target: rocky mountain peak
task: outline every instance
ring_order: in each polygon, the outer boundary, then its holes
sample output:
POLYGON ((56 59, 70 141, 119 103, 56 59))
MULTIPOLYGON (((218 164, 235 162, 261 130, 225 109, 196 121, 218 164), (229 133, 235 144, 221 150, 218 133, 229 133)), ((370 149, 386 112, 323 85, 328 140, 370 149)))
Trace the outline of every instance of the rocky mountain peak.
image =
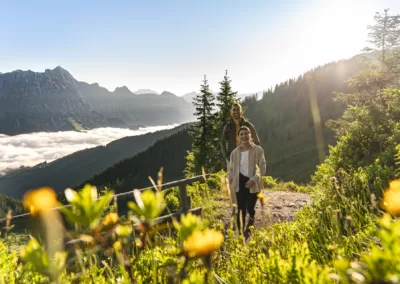
POLYGON ((159 95, 159 93, 155 91, 148 89, 140 89, 136 91, 133 93, 139 95, 148 94, 154 94, 159 95))
POLYGON ((163 91, 161 94, 161 96, 176 96, 176 95, 172 93, 167 91, 163 91))
POLYGON ((120 87, 117 87, 114 91, 114 93, 123 94, 128 94, 133 95, 135 94, 131 92, 128 87, 124 86, 120 87))

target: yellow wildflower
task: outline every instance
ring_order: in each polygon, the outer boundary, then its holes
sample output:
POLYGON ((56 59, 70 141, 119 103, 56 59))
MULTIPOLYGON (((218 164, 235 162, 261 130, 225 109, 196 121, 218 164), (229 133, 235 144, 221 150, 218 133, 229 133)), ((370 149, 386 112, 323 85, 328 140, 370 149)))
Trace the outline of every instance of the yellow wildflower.
POLYGON ((374 161, 377 163, 381 162, 380 161, 380 159, 378 158, 374 161))
POLYGON ((188 253, 189 257, 193 258, 200 256, 207 256, 211 254, 215 250, 220 247, 223 241, 223 236, 221 232, 213 230, 208 230, 203 232, 199 231, 195 232, 189 237, 188 237, 184 243, 184 251, 188 253))
POLYGON ((116 251, 120 251, 122 246, 121 245, 120 241, 115 241, 117 242, 114 242, 113 246, 116 251))
POLYGON ((57 206, 57 201, 55 192, 51 188, 47 187, 43 187, 35 190, 29 191, 24 195, 23 204, 26 209, 29 210, 32 215, 37 215, 37 214, 48 210, 57 206))
POLYGON ((102 224, 105 226, 110 226, 116 224, 118 221, 118 214, 116 213, 110 213, 104 217, 102 224))
POLYGON ((386 192, 384 192, 383 204, 383 208, 388 212, 395 216, 400 216, 400 180, 391 181, 389 187, 386 192))
POLYGON ((94 241, 94 238, 92 236, 84 234, 81 234, 80 236, 80 240, 86 243, 90 243, 94 241))
POLYGON ((257 198, 260 199, 261 204, 264 205, 264 203, 268 201, 268 198, 265 197, 263 191, 261 191, 257 194, 257 198))
POLYGON ((141 239, 137 238, 135 239, 135 243, 138 248, 142 247, 143 243, 142 243, 141 239))

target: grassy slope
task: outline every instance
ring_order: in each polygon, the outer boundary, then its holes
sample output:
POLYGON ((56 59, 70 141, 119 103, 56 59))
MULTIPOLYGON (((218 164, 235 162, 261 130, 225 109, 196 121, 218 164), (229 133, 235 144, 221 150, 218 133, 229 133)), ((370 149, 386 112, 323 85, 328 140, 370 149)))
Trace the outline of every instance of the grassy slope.
POLYGON ((342 114, 345 108, 343 104, 333 102, 334 92, 352 92, 345 81, 364 67, 358 56, 354 58, 333 63, 312 70, 296 80, 291 80, 276 87, 274 91, 266 93, 261 101, 248 103, 246 115, 255 126, 266 154, 268 165, 268 174, 283 180, 293 180, 297 182, 305 182, 309 181, 310 176, 315 170, 316 165, 320 163, 315 136, 315 129, 312 111, 319 111, 323 136, 323 145, 326 154, 328 150, 328 145, 334 144, 335 140, 331 131, 325 127, 325 122, 329 119, 336 119, 342 114), (310 99, 314 94, 318 106, 312 109, 310 105, 310 99))

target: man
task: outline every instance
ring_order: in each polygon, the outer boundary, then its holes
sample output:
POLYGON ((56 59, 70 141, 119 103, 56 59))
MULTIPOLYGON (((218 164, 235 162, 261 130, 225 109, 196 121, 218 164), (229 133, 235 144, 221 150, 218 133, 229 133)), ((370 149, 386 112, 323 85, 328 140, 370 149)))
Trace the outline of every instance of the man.
POLYGON ((231 118, 227 125, 224 128, 220 142, 221 149, 223 156, 227 163, 227 167, 229 171, 229 163, 230 155, 233 150, 240 145, 240 141, 238 135, 238 131, 241 126, 245 126, 249 128, 251 132, 251 137, 253 138, 253 142, 260 147, 260 142, 256 131, 253 125, 243 117, 243 111, 241 105, 238 103, 233 103, 231 110, 231 118))

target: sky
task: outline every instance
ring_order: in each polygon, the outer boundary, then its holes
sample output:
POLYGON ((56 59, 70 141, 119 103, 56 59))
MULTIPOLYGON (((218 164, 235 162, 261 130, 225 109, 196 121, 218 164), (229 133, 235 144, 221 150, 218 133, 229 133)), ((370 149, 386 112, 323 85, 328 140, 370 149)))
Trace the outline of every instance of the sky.
POLYGON ((359 53, 367 44, 367 25, 372 24, 374 13, 389 7, 392 14, 400 14, 400 0, 374 0, 370 1, 352 0, 289 1, 247 0, 125 0, 114 1, 92 0, 50 0, 0 0, 0 72, 8 72, 18 69, 40 72, 60 66, 68 70, 77 80, 92 83, 96 82, 112 91, 117 87, 125 85, 133 91, 140 89, 151 89, 158 92, 169 91, 179 95, 199 90, 205 74, 211 89, 217 91, 227 69, 234 90, 240 93, 254 93, 266 89, 290 78, 294 78, 308 70, 332 61, 349 58, 359 53))
POLYGON ((6 174, 7 170, 18 168, 21 166, 33 166, 45 161, 50 162, 80 150, 108 144, 112 141, 129 136, 135 136, 166 129, 170 129, 178 125, 166 125, 164 126, 157 126, 140 128, 136 130, 117 128, 99 128, 85 131, 85 132, 68 131, 52 132, 40 132, 9 136, 0 134, 0 177, 6 174))

